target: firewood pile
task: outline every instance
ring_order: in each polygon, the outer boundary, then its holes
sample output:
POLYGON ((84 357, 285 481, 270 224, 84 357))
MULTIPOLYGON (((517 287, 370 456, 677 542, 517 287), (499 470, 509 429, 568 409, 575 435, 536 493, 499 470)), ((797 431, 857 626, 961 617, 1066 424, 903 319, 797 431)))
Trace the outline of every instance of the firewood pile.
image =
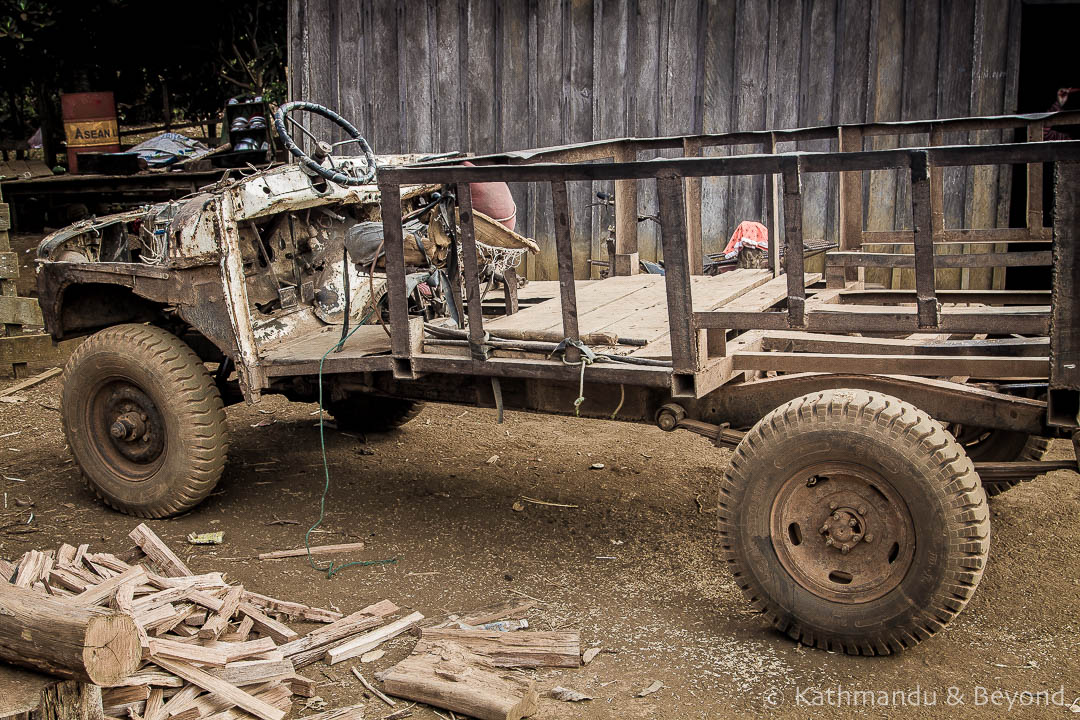
MULTIPOLYGON (((407 613, 388 599, 347 614, 270 597, 227 582, 220 571, 195 575, 145 523, 129 533, 135 547, 118 555, 65 544, 50 552, 29 551, 14 563, 0 559, 0 610, 0 661, 101 686, 105 717, 121 720, 283 720, 292 708, 294 696, 315 697, 316 682, 301 672, 318 661, 333 665, 371 652, 390 639, 409 632, 419 638, 411 654, 396 665, 375 675, 381 690, 353 669, 369 693, 387 704, 388 717, 405 718, 409 713, 394 697, 425 703, 483 720, 527 717, 537 711, 538 693, 533 678, 519 669, 581 666, 580 639, 577 631, 509 632, 501 619, 520 618, 533 602, 509 601, 457 615, 426 619, 420 612, 407 613), (301 636, 284 621, 308 621, 322 624, 301 636)), ((357 720, 364 716, 364 704, 307 716, 304 720, 357 720)))

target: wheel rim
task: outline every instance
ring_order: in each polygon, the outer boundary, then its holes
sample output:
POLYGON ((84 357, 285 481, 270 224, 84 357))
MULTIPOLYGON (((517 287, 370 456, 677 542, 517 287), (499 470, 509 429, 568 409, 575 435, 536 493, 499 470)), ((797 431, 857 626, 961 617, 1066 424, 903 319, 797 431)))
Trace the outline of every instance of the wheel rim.
POLYGON ((789 477, 776 495, 771 509, 770 526, 772 544, 781 564, 798 584, 818 597, 831 601, 850 604, 868 602, 881 597, 899 585, 912 565, 915 551, 915 536, 910 511, 891 483, 870 468, 852 463, 832 462, 812 465, 789 477))
POLYGON ((166 441, 165 423, 157 406, 150 396, 127 378, 112 378, 100 384, 87 403, 84 424, 90 438, 90 446, 101 461, 116 475, 129 482, 141 482, 150 478, 164 462, 166 441))

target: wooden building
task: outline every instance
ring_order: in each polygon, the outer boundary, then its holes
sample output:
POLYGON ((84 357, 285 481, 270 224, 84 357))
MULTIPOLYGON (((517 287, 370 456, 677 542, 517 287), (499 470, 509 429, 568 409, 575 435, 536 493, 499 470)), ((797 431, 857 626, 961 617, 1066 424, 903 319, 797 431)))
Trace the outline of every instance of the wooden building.
MULTIPOLYGON (((998 114, 1017 111, 1021 18, 1026 7, 1022 0, 295 0, 289 0, 289 96, 334 107, 359 128, 378 153, 463 151, 484 153, 624 136, 680 135, 874 121, 998 114)), ((944 211, 948 227, 996 227, 1009 225, 1010 168, 948 169, 944 211)), ((739 220, 767 220, 764 178, 707 179, 704 184, 703 232, 708 253, 720 251, 739 220)), ((867 230, 910 229, 909 183, 891 172, 867 173, 863 186, 867 230)), ((609 224, 601 209, 587 207, 604 183, 575 183, 571 191, 578 278, 588 276, 587 258, 607 259, 601 245, 609 224)), ((549 216, 535 210, 551 203, 547 187, 515 187, 520 227, 547 249, 528 264, 529 277, 557 277, 549 216)), ((808 239, 834 239, 837 232, 837 184, 823 176, 807 177, 803 224, 808 239)), ((654 259, 660 250, 656 224, 640 225, 641 258, 654 259)), ((866 148, 928 144, 924 136, 868 140, 866 148)), ((640 213, 655 214, 655 188, 644 185, 639 192, 640 213)), ((837 149, 837 141, 800 143, 807 151, 837 149)), ((979 141, 965 136, 944 138, 946 142, 979 141)))

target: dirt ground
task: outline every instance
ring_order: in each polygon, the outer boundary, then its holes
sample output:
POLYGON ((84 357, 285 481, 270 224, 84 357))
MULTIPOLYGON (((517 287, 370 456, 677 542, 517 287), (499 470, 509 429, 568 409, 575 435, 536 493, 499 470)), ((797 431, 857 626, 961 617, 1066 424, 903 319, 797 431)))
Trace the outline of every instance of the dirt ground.
MULTIPOLYGON (((559 683, 596 697, 576 706, 543 699, 539 717, 579 718, 872 717, 995 717, 1011 711, 1023 717, 1064 717, 1080 692, 1080 535, 1078 474, 1059 470, 992 501, 993 537, 988 570, 971 605, 946 632, 897 657, 855 658, 802 648, 769 628, 749 607, 718 561, 712 508, 718 477, 729 454, 688 433, 667 434, 647 426, 512 413, 498 426, 494 411, 431 404, 403 430, 363 438, 330 431, 326 434, 331 480, 324 531, 313 536, 318 544, 364 540, 365 551, 338 560, 397 559, 393 565, 348 568, 331 579, 307 566, 305 559, 260 562, 248 558, 257 552, 301 546, 305 530, 316 520, 323 484, 316 407, 269 398, 260 404, 228 409, 232 445, 224 481, 203 505, 180 518, 149 523, 198 572, 219 569, 252 590, 350 612, 384 597, 427 614, 459 611, 509 597, 532 597, 540 603, 527 617, 536 629, 581 629, 583 646, 604 649, 586 668, 538 672, 542 690, 559 683), (225 531, 222 547, 193 547, 183 541, 189 531, 225 531), (1049 707, 1020 706, 1024 692, 1051 691, 1049 707), (564 508, 525 503, 524 511, 511 509, 522 496, 576 506, 564 508), (841 692, 886 691, 887 705, 841 692), (642 699, 634 695, 656 679, 665 687, 642 699)), ((86 542, 99 549, 123 550, 136 520, 106 509, 86 490, 66 450, 58 413, 60 381, 55 379, 19 394, 24 402, 0 405, 0 472, 6 507, 0 511, 0 557, 16 558, 27 549, 86 542)), ((348 672, 352 661, 330 668, 320 664, 307 668, 329 705, 364 702, 359 683, 348 672)), ((406 636, 390 644, 384 658, 363 668, 368 676, 406 656, 413 641, 406 636)), ((366 717, 381 718, 390 709, 370 699, 366 717)), ((1052 457, 1072 457, 1068 443, 1057 442, 1052 457)), ((414 718, 435 717, 431 709, 416 707, 414 718)), ((312 713, 297 703, 294 717, 312 713)))

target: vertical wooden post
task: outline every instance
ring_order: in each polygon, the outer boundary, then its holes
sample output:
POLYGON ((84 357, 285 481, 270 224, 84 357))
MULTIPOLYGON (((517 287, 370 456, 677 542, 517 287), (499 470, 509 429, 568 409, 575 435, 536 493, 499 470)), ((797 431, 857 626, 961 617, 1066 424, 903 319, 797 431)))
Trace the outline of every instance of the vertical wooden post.
POLYGON ((457 200, 459 220, 459 235, 461 243, 462 259, 465 281, 470 351, 474 360, 487 360, 487 351, 484 345, 484 336, 481 294, 479 284, 479 262, 475 239, 473 211, 470 185, 466 183, 457 183, 455 191, 457 200))
POLYGON ((518 276, 514 267, 508 267, 503 271, 504 284, 505 306, 505 315, 511 315, 517 313, 519 308, 518 295, 518 276))
POLYGON ((670 330, 670 339, 673 369, 678 373, 693 373, 698 369, 697 336, 693 316, 688 246, 686 235, 685 206, 683 178, 675 172, 666 172, 656 178, 662 233, 661 237, 665 264, 665 281, 670 330))
MULTIPOLYGON (((689 267, 690 275, 704 275, 704 259, 702 229, 702 178, 697 176, 685 178, 685 206, 689 267)), ((696 138, 683 138, 683 157, 697 157, 702 155, 702 142, 696 138)))
POLYGON ((787 275, 788 305, 788 321, 790 328, 804 327, 805 295, 804 262, 804 246, 802 228, 801 183, 800 161, 796 158, 785 162, 783 169, 783 181, 785 228, 785 249, 784 268, 787 275))
MULTIPOLYGON (((570 211, 566 181, 553 181, 551 185, 557 258, 560 286, 560 302, 564 337, 575 340, 580 340, 578 324, 571 230, 572 215, 570 211)), ((570 347, 565 350, 565 360, 572 363, 580 361, 580 351, 576 348, 570 347)))
MULTIPOLYGON (((839 250, 844 251, 857 251, 861 249, 864 217, 863 211, 862 171, 839 172, 839 250)), ((840 152, 858 152, 863 150, 863 129, 857 126, 841 126, 838 131, 838 148, 840 152)), ((844 272, 845 280, 859 280, 866 271, 862 268, 845 268, 844 272)))
MULTIPOLYGON (((779 276, 781 272, 780 253, 780 248, 784 238, 781 216, 782 196, 780 176, 773 172, 769 177, 769 215, 770 219, 769 266, 774 278, 779 276)), ((777 154, 777 140, 776 135, 773 131, 770 135, 768 150, 769 154, 777 154)), ((841 214, 843 211, 843 201, 841 196, 841 214)))
POLYGON ((410 354, 408 303, 405 287, 405 271, 400 188, 399 184, 391 182, 379 182, 387 280, 387 291, 390 315, 391 341, 392 354, 397 358, 408 358, 410 354))
POLYGON ((938 305, 935 288, 934 245, 931 217, 931 195, 927 151, 917 151, 909 153, 910 165, 912 214, 914 229, 914 261, 918 322, 920 328, 933 328, 938 326, 938 305))
MULTIPOLYGON (((614 267, 610 269, 611 275, 630 275, 637 274, 639 270, 638 231, 637 215, 638 211, 637 180, 615 180, 615 246, 614 267)), ((623 147, 615 152, 614 161, 618 163, 636 161, 637 153, 632 149, 623 147)))
MULTIPOLYGON (((1041 163, 1028 163, 1027 168, 1027 228, 1032 239, 1043 237, 1043 167, 1041 163)), ((1043 138, 1043 122, 1032 122, 1027 129, 1027 142, 1040 142, 1043 138)))
POLYGON ((1080 295, 1076 292, 1080 284, 1080 196, 1080 163, 1057 162, 1055 166, 1056 175, 1053 238, 1053 279, 1051 313, 1050 364, 1050 393, 1051 411, 1059 390, 1080 391, 1080 295))

